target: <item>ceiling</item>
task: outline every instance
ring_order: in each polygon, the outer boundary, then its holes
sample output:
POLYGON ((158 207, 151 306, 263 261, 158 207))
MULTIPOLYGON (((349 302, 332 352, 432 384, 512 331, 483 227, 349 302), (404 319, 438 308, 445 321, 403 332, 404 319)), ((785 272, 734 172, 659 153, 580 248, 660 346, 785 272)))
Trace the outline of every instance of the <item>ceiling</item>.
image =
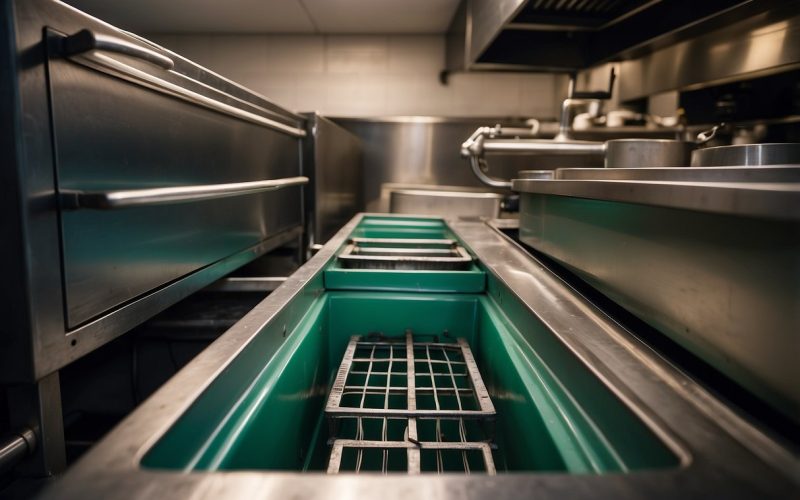
POLYGON ((159 0, 62 0, 81 10, 121 28, 138 33, 253 33, 338 34, 444 34, 461 0, 159 0))

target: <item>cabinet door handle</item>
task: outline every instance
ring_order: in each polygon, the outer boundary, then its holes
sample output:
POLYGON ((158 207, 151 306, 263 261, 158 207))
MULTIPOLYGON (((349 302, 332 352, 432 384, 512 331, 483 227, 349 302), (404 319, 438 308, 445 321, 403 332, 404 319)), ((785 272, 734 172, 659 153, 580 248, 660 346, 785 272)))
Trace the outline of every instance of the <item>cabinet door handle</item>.
POLYGON ((84 29, 74 34, 66 37, 62 40, 62 52, 64 56, 73 56, 96 50, 122 54, 140 59, 160 67, 166 70, 174 69, 174 60, 152 49, 112 36, 97 34, 88 29, 84 29))
POLYGON ((181 203, 215 199, 252 194, 276 190, 291 186, 302 185, 308 183, 309 179, 303 176, 298 176, 279 179, 245 182, 218 184, 153 188, 112 191, 97 191, 63 190, 58 194, 62 209, 78 209, 82 208, 106 210, 131 207, 181 203))

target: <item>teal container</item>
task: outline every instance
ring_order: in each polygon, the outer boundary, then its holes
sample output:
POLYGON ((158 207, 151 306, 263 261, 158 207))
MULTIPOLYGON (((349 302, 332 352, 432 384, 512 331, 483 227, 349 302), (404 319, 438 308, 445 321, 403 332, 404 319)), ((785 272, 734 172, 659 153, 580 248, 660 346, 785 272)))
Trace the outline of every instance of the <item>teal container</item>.
MULTIPOLYGON (((545 471, 599 474, 678 466, 679 459, 648 427, 551 334, 547 328, 519 302, 505 299, 502 306, 482 287, 477 293, 468 284, 460 288, 455 281, 448 293, 422 288, 413 292, 388 291, 398 276, 377 271, 387 282, 378 277, 370 278, 383 289, 330 289, 311 299, 301 294, 274 318, 142 458, 142 467, 175 470, 260 470, 322 472, 327 468, 329 429, 323 412, 330 386, 351 336, 378 332, 391 337, 402 337, 409 328, 413 333, 462 337, 468 341, 496 409, 494 461, 498 472, 545 471)), ((426 238, 453 237, 442 221, 391 218, 392 225, 377 217, 366 217, 353 233, 368 237, 396 237, 398 232, 426 238)), ((464 274, 480 274, 484 284, 486 275, 478 266, 464 274)), ((489 287, 496 292, 502 284, 493 281, 489 287)), ((326 271, 325 286, 330 282, 326 271)))

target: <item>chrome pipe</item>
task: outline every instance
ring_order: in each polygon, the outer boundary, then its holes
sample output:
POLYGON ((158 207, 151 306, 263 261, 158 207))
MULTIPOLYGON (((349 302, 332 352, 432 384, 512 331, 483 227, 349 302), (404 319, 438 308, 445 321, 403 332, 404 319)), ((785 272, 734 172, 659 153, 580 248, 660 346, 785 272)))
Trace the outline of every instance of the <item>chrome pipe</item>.
POLYGON ((486 174, 487 164, 484 154, 539 154, 562 155, 585 155, 601 157, 605 155, 605 143, 588 141, 560 141, 529 139, 494 139, 502 134, 503 130, 499 125, 495 127, 480 127, 461 145, 461 155, 468 159, 473 173, 482 183, 493 188, 506 189, 511 189, 511 181, 494 178, 486 174))
POLYGON ((589 141, 578 141, 562 142, 547 140, 521 140, 495 139, 482 141, 481 146, 483 154, 537 154, 560 155, 571 155, 580 154, 601 156, 605 154, 605 143, 589 141))
POLYGON ((566 141, 572 138, 571 128, 572 124, 572 112, 573 108, 583 105, 588 105, 594 103, 600 103, 600 99, 586 99, 566 98, 562 103, 560 120, 558 133, 554 139, 556 141, 566 141))
POLYGON ((32 429, 26 429, 16 435, 10 438, 4 442, 0 443, 0 474, 5 473, 19 463, 24 458, 29 455, 35 450, 36 444, 36 436, 32 429))
POLYGON ((475 176, 483 183, 494 188, 507 189, 511 189, 512 182, 494 178, 489 176, 484 172, 485 160, 481 157, 471 155, 469 158, 470 165, 475 176))

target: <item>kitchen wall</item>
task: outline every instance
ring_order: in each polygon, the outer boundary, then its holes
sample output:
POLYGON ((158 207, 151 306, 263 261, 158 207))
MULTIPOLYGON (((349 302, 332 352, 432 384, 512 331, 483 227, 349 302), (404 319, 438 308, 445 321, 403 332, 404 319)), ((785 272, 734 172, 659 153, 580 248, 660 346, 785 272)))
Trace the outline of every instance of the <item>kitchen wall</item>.
POLYGON ((451 75, 449 85, 439 84, 438 75, 445 63, 445 37, 436 35, 390 36, 255 35, 176 35, 150 34, 148 38, 266 96, 277 103, 295 111, 318 111, 324 115, 347 116, 426 115, 462 117, 491 116, 540 117, 557 117, 558 104, 566 92, 566 79, 562 76, 514 73, 461 73, 451 75))

